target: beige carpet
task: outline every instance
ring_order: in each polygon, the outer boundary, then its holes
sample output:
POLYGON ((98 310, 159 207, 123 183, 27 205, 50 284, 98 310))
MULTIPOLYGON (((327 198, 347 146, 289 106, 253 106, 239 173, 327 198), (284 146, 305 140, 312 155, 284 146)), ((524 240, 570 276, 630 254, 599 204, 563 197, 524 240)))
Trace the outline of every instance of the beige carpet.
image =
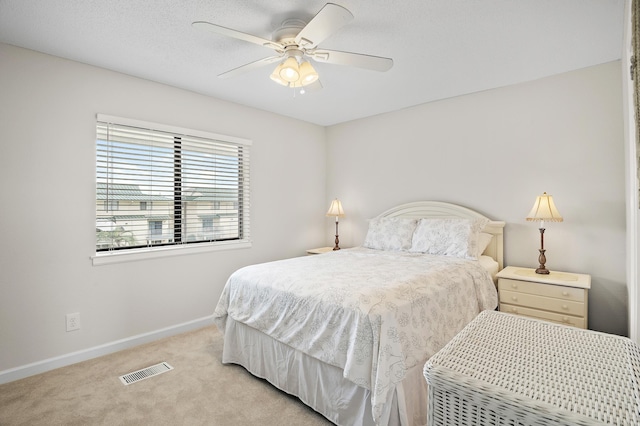
POLYGON ((201 329, 9 383, 0 386, 0 426, 27 425, 250 425, 332 425, 329 421, 294 398, 276 389, 265 381, 256 378, 237 365, 221 365, 222 337, 214 326, 201 329), (164 361, 175 369, 126 386, 119 381, 120 376, 164 361))

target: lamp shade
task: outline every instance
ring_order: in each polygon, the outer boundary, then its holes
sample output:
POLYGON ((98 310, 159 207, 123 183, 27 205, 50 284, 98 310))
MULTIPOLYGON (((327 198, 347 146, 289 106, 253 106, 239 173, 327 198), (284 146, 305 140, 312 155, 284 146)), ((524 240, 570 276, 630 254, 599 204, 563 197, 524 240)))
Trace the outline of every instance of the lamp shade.
POLYGON ((563 220, 554 203, 552 196, 544 192, 543 195, 537 197, 535 202, 531 210, 526 218, 527 221, 534 221, 538 220, 556 222, 562 222, 563 220))
POLYGON ((330 207, 326 214, 326 216, 344 217, 346 215, 345 214, 340 201, 336 199, 331 202, 331 203, 330 207))
POLYGON ((284 86, 288 86, 289 84, 287 81, 283 80, 280 76, 280 72, 283 68, 283 64, 279 64, 274 70, 270 77, 273 81, 279 84, 284 86))
POLYGON ((279 70, 279 74, 282 79, 290 83, 296 82, 300 77, 299 67, 297 60, 293 57, 288 57, 284 62, 279 70))
POLYGON ((308 61, 305 61, 300 64, 299 70, 300 74, 300 81, 303 86, 305 86, 314 82, 317 81, 319 76, 313 67, 308 61))

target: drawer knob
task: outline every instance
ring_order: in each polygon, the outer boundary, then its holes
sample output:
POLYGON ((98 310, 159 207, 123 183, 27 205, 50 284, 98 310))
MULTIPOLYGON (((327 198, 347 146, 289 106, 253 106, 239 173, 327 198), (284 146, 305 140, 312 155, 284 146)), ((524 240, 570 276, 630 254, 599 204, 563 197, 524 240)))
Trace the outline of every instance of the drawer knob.
POLYGON ((519 299, 515 296, 513 296, 511 297, 513 301, 517 301, 519 299))
POLYGON ((568 317, 563 317, 562 320, 563 323, 569 323, 570 321, 568 317))
POLYGON ((562 296, 567 297, 569 296, 569 292, 567 291, 563 291, 562 294, 562 296))
POLYGON ((511 308, 511 312, 513 313, 517 313, 518 312, 517 308, 511 308))
POLYGON ((562 307, 563 310, 567 310, 570 308, 565 304, 563 304, 562 307))

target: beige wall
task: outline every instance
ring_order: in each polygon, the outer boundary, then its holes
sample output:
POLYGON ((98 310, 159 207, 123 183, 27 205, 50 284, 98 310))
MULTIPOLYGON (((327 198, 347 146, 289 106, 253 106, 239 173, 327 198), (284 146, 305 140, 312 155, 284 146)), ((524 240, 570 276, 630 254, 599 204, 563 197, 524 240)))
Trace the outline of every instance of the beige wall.
POLYGON ((325 128, 94 67, 0 44, 0 128, 2 132, 0 163, 1 232, 0 257, 0 372, 143 334, 210 316, 229 274, 238 267, 257 262, 299 255, 323 242, 326 205, 325 186, 325 128), (252 140, 252 248, 99 266, 92 266, 90 257, 95 251, 95 127, 97 112, 243 138, 252 140), (81 331, 65 332, 65 313, 80 312, 81 331))
POLYGON ((620 62, 613 62, 532 82, 421 105, 400 111, 338 125, 328 129, 327 194, 341 198, 347 216, 340 223, 340 239, 343 246, 360 245, 366 232, 366 220, 397 204, 425 199, 452 202, 477 210, 492 218, 506 221, 505 240, 505 265, 536 267, 540 240, 537 224, 524 221, 536 197, 544 191, 553 195, 564 222, 548 224, 545 236, 547 268, 592 274, 592 288, 589 301, 590 328, 624 335, 628 334, 625 265, 625 211, 624 148, 620 62))
POLYGON ((535 266, 539 241, 537 226, 523 221, 537 195, 543 191, 553 194, 566 222, 547 226, 546 241, 549 268, 593 274, 590 310, 592 328, 626 335, 624 180, 620 63, 610 63, 529 83, 427 104, 392 113, 325 128, 86 65, 0 44, 0 128, 2 132, 0 163, 1 234, 0 265, 0 373, 82 351, 197 320, 210 315, 229 274, 242 265, 300 255, 308 248, 333 244, 333 221, 323 216, 332 198, 340 197, 348 215, 340 223, 341 247, 362 243, 367 219, 396 204, 424 199, 456 202, 506 222, 506 264, 535 266), (90 265, 95 243, 95 115, 101 113, 252 139, 252 248, 99 266, 90 265), (65 313, 81 313, 81 331, 65 333, 65 313))

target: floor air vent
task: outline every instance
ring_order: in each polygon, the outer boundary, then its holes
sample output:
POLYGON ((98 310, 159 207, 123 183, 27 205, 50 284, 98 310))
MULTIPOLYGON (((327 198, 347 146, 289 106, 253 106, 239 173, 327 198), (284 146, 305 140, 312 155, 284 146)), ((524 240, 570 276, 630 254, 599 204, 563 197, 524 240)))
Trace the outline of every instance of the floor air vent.
POLYGON ((120 379, 124 385, 129 385, 131 384, 165 372, 173 369, 174 368, 167 363, 163 362, 158 364, 133 372, 120 376, 120 379))

